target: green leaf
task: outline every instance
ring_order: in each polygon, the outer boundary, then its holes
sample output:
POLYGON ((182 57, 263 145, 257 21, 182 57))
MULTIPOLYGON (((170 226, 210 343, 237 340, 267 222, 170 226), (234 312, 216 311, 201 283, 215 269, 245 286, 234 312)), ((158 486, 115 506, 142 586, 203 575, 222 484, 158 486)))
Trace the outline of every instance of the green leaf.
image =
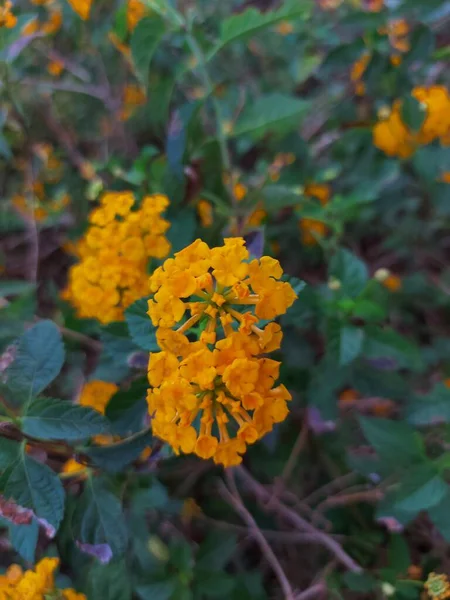
POLYGON ((64 362, 65 354, 64 348, 58 327, 52 321, 44 320, 39 322, 24 333, 19 341, 16 357, 8 370, 8 386, 11 390, 29 394, 30 398, 35 396, 48 386, 58 375, 64 362))
POLYGON ((291 128, 298 128, 301 119, 306 113, 310 107, 310 102, 305 101, 295 97, 279 93, 274 93, 258 97, 253 103, 249 103, 247 107, 238 119, 231 135, 235 137, 246 134, 251 134, 255 137, 262 137, 267 131, 285 132, 291 128))
POLYGON ((447 493, 441 501, 437 504, 429 509, 428 513, 431 520, 439 532, 444 538, 448 542, 450 542, 450 513, 449 509, 450 497, 450 493, 447 493))
POLYGON ((131 575, 124 560, 115 560, 107 565, 95 564, 89 571, 88 577, 87 592, 89 598, 96 598, 104 600, 131 600, 132 596, 132 592, 131 575))
POLYGON ((369 360, 376 361, 382 359, 388 359, 392 360, 397 368, 403 368, 415 371, 420 371, 423 365, 423 360, 421 356, 420 351, 415 344, 392 329, 367 328, 363 351, 364 356, 369 360))
POLYGON ((134 30, 130 43, 132 58, 137 77, 144 86, 148 86, 148 79, 150 64, 153 56, 165 32, 165 23, 163 19, 157 16, 152 16, 141 19, 134 30))
POLYGON ((356 358, 358 357, 361 351, 364 338, 364 329, 348 325, 341 328, 340 333, 340 343, 339 354, 340 364, 344 366, 352 362, 356 358))
POLYGON ((124 437, 142 430, 144 423, 144 419, 148 412, 148 408, 146 400, 148 385, 147 379, 143 378, 132 382, 128 390, 121 390, 114 395, 109 402, 106 408, 106 416, 111 422, 113 432, 124 437))
POLYGON ((410 427, 406 423, 384 419, 360 417, 360 423, 365 437, 377 452, 380 457, 392 460, 393 456, 397 464, 409 464, 425 460, 425 451, 423 441, 419 434, 410 427))
POLYGON ((13 156, 11 151, 10 146, 4 135, 0 133, 0 156, 1 156, 7 160, 10 160, 13 156))
POLYGON ((342 292, 351 297, 356 297, 363 291, 368 281, 368 272, 366 264, 349 250, 341 248, 331 259, 329 267, 329 276, 335 278, 341 282, 341 288, 342 292))
POLYGON ((414 397, 408 404, 406 408, 406 417, 409 423, 416 425, 429 425, 443 422, 446 423, 450 422, 450 389, 442 383, 438 383, 428 394, 414 397))
POLYGON ((303 0, 300 3, 295 0, 289 0, 283 3, 281 7, 273 11, 262 12, 252 7, 238 14, 232 16, 224 20, 221 25, 220 38, 218 43, 211 52, 208 58, 210 59, 228 44, 238 40, 243 40, 253 36, 262 30, 279 22, 285 20, 291 20, 302 16, 304 17, 308 16, 313 5, 307 0, 303 0))
POLYGON ((119 499, 106 488, 104 482, 96 476, 88 479, 82 496, 74 513, 74 532, 78 541, 88 544, 95 545, 105 544, 109 546, 114 556, 119 556, 125 552, 128 539, 127 529, 121 505, 119 499))
POLYGON ((144 430, 122 441, 107 446, 89 447, 83 449, 83 452, 91 458, 95 464, 109 472, 117 472, 121 470, 138 458, 143 451, 152 444, 152 433, 148 430, 144 430))
POLYGON ((41 398, 31 404, 26 414, 21 420, 23 432, 35 438, 53 440, 82 440, 91 436, 107 432, 109 428, 106 420, 103 415, 93 409, 66 401, 49 398, 41 398))
POLYGON ((201 105, 199 101, 184 104, 172 112, 168 128, 166 143, 166 153, 168 165, 171 174, 179 180, 184 179, 184 157, 188 140, 189 128, 191 123, 197 115, 201 105))
POLYGON ((169 580, 163 581, 142 585, 137 587, 136 591, 138 595, 141 600, 167 600, 171 599, 172 595, 175 591, 176 587, 176 581, 173 579, 169 580))
POLYGON ((348 588, 353 591, 365 593, 377 590, 379 585, 377 580, 373 576, 368 573, 359 573, 347 572, 342 577, 343 581, 348 588))
POLYGON ((167 219, 171 222, 171 226, 166 235, 172 246, 172 253, 180 251, 194 241, 197 222, 195 214, 193 210, 188 208, 178 209, 168 212, 167 219))
POLYGON ((416 150, 412 159, 413 166, 420 178, 430 185, 441 178, 442 174, 448 169, 448 165, 450 161, 450 148, 446 147, 440 147, 430 145, 420 147, 416 150))
POLYGON ((39 525, 37 520, 33 519, 31 523, 22 525, 9 524, 10 541, 15 551, 26 561, 31 563, 35 563, 35 554, 38 540, 39 530, 39 525))
POLYGON ((24 446, 22 446, 18 459, 4 471, 0 479, 0 490, 7 499, 11 498, 19 505, 31 509, 38 518, 44 519, 57 530, 63 517, 65 496, 63 487, 59 478, 48 466, 33 459, 26 454, 24 446))
POLYGON ((423 123, 426 117, 426 110, 416 98, 411 95, 409 95, 403 98, 401 110, 401 116, 403 121, 412 131, 417 132, 421 129, 423 123))
POLYGON ((20 280, 2 280, 0 283, 0 297, 17 296, 28 292, 35 289, 35 284, 31 282, 20 280))
POLYGON ((156 339, 156 329, 153 325, 151 319, 147 313, 148 309, 148 298, 141 298, 128 307, 125 312, 125 317, 132 340, 141 348, 147 351, 158 351, 159 349, 156 339))
POLYGON ((237 540, 236 536, 223 533, 211 532, 202 543, 197 554, 196 567, 203 569, 208 569, 214 571, 219 571, 223 570, 233 555, 237 548, 237 540))
POLYGON ((235 587, 235 579, 232 575, 215 571, 210 571, 195 568, 195 597, 202 597, 204 593, 205 596, 215 598, 229 598, 231 593, 235 587))
MULTIPOLYGON (((397 494, 395 506, 399 509, 411 512, 418 512, 423 510, 427 510, 438 505, 449 492, 449 488, 445 481, 441 478, 438 471, 432 465, 427 463, 416 467, 405 474, 401 482, 400 488, 397 494)), ((397 456, 393 454, 395 458, 397 461, 397 456)))

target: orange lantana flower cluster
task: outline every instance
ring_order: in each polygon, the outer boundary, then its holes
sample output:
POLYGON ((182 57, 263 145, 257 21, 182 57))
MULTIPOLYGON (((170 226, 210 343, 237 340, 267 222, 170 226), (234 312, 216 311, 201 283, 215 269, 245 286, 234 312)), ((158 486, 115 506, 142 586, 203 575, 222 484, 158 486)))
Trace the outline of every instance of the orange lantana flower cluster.
POLYGON ((282 270, 277 260, 267 256, 251 260, 243 238, 227 238, 222 247, 211 248, 203 241, 197 240, 158 268, 150 278, 150 287, 153 297, 149 302, 149 315, 157 331, 157 340, 161 351, 150 355, 148 376, 151 387, 147 396, 154 434, 169 443, 176 452, 194 453, 203 458, 214 458, 215 463, 230 466, 239 464, 248 444, 252 444, 272 429, 274 423, 284 420, 288 412, 286 401, 292 399, 284 385, 275 385, 279 372, 280 363, 261 355, 279 349, 282 337, 281 326, 271 321, 287 311, 297 297, 289 282, 280 281, 282 270), (192 327, 198 327, 199 341, 190 341, 186 334, 192 327))
POLYGON ((417 87, 413 89, 412 95, 421 105, 426 115, 419 131, 413 132, 402 120, 402 100, 396 100, 391 110, 386 118, 382 118, 375 126, 373 132, 374 145, 389 155, 407 158, 411 156, 419 146, 428 144, 438 139, 444 145, 450 145, 450 96, 447 89, 443 86, 433 86, 429 87, 417 87))
POLYGON ((92 211, 89 219, 90 225, 86 235, 75 245, 74 252, 81 261, 70 269, 68 286, 63 292, 63 298, 72 303, 81 318, 96 318, 102 323, 124 320, 124 309, 147 293, 146 277, 148 262, 151 257, 164 258, 171 248, 165 234, 171 224, 160 215, 167 207, 169 202, 166 196, 156 194, 144 197, 139 207, 133 210, 135 203, 133 192, 125 192, 107 192, 102 196, 99 207, 92 211))
POLYGON ((60 590, 56 589, 54 578, 54 573, 59 564, 58 558, 44 558, 34 568, 24 572, 19 565, 14 564, 9 567, 4 575, 0 575, 0 598, 7 600, 44 600, 48 598, 57 598, 63 600, 86 600, 86 596, 70 588, 60 590))

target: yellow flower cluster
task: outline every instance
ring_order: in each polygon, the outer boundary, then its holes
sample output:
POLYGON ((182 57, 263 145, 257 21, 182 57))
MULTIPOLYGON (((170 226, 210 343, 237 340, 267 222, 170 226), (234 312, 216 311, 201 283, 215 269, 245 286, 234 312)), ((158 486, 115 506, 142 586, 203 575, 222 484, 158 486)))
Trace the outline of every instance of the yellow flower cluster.
POLYGON ((12 6, 12 2, 9 0, 7 0, 1 8, 0 6, 0 28, 4 27, 10 29, 16 25, 17 21, 17 17, 11 12, 12 6))
POLYGON ((68 1, 72 8, 83 20, 87 20, 89 17, 92 4, 92 0, 68 0, 68 1))
POLYGON ((85 595, 81 593, 77 593, 74 589, 70 588, 59 590, 55 588, 54 573, 59 564, 58 558, 44 558, 34 568, 24 572, 19 565, 14 564, 9 567, 4 575, 0 575, 0 600, 45 600, 49 598, 57 598, 61 600, 87 600, 85 595))
MULTIPOLYGON (((327 227, 323 222, 310 218, 303 218, 299 221, 302 243, 306 246, 313 246, 317 244, 317 237, 325 237, 328 231, 327 227)), ((312 183, 305 186, 304 195, 308 197, 317 199, 323 207, 329 202, 331 192, 329 186, 325 184, 312 183)))
POLYGON ((417 87, 413 89, 412 95, 421 105, 425 113, 425 118, 419 132, 414 132, 402 121, 402 100, 396 100, 386 118, 381 118, 374 128, 373 133, 374 145, 390 156, 397 156, 401 158, 409 158, 420 145, 426 145, 438 139, 444 145, 450 145, 450 96, 447 89, 443 86, 432 86, 430 87, 417 87))
POLYGON ((450 598, 450 583, 446 574, 438 574, 431 572, 428 577, 426 583, 425 581, 424 587, 427 593, 429 598, 433 600, 445 600, 450 598))
POLYGON ((135 200, 133 192, 107 192, 102 196, 99 207, 91 211, 89 229, 83 238, 76 244, 75 253, 81 261, 70 269, 68 286, 63 292, 63 298, 72 303, 80 318, 96 318, 102 323, 123 320, 124 309, 147 293, 146 276, 149 257, 164 258, 170 250, 170 244, 165 235, 170 225, 161 215, 169 203, 167 197, 159 194, 144 197, 139 207, 133 211, 135 200))
POLYGON ((283 333, 279 325, 271 322, 262 326, 260 320, 270 321, 287 311, 297 297, 289 283, 281 281, 282 271, 278 261, 267 256, 249 261, 249 253, 242 238, 227 238, 222 247, 211 248, 203 241, 197 240, 168 260, 154 272, 150 279, 150 287, 153 297, 149 302, 149 315, 157 331, 157 339, 161 352, 150 354, 148 377, 151 386, 147 397, 154 434, 169 443, 176 452, 194 453, 203 458, 210 458, 226 467, 239 464, 248 444, 252 444, 272 429, 274 423, 285 420, 288 410, 286 402, 292 398, 284 385, 274 386, 279 374, 280 363, 260 355, 279 349, 283 333), (196 325, 201 331, 198 341, 191 342, 185 334, 196 325), (217 340, 217 329, 224 333, 217 340), (171 328, 180 325, 176 331, 171 328))

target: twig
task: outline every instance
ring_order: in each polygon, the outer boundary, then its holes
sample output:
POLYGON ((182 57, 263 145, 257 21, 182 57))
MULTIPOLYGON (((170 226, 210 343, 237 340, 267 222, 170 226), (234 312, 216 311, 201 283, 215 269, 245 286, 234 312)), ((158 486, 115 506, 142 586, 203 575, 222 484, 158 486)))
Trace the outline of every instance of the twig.
POLYGON ((221 482, 221 494, 226 500, 238 513, 248 526, 254 539, 259 545, 265 557, 268 561, 277 577, 286 600, 294 600, 294 596, 293 591, 281 565, 261 531, 253 517, 246 508, 239 494, 231 472, 229 470, 226 474, 228 484, 232 492, 221 482))
POLYGON ((278 481, 282 484, 286 484, 288 481, 296 465, 299 456, 305 446, 308 439, 308 423, 306 417, 303 421, 302 426, 296 441, 293 447, 290 455, 282 472, 281 479, 278 481))
MULTIPOLYGON (((286 544, 313 544, 318 542, 315 534, 289 531, 278 531, 260 528, 260 530, 264 536, 267 539, 286 544)), ((247 527, 214 519, 204 515, 198 515, 196 518, 215 527, 244 534, 251 534, 247 527)), ((343 539, 344 536, 332 536, 337 540, 343 539)))
POLYGON ((352 483, 358 476, 354 473, 349 473, 337 478, 318 489, 313 492, 307 497, 303 499, 303 502, 307 504, 313 504, 318 501, 323 497, 335 492, 336 491, 344 488, 352 483))
POLYGON ((310 587, 306 590, 296 595, 294 600, 309 600, 318 596, 322 596, 327 590, 326 586, 322 581, 310 587))
POLYGON ((59 329, 62 335, 75 341, 79 342, 80 344, 90 348, 91 349, 96 352, 101 352, 102 346, 101 342, 93 339, 86 335, 76 331, 65 328, 66 327, 59 326, 59 329))
POLYGON ((303 532, 307 532, 316 535, 317 542, 330 551, 335 556, 337 560, 349 570, 355 572, 361 572, 362 568, 347 554, 340 544, 327 534, 317 529, 294 511, 286 506, 268 491, 258 482, 241 466, 236 469, 257 498, 270 510, 274 510, 284 517, 303 532))

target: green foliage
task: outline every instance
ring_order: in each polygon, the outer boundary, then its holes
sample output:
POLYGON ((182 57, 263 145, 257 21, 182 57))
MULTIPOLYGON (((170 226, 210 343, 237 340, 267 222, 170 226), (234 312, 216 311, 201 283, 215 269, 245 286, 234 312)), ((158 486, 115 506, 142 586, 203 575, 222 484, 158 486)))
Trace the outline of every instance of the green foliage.
MULTIPOLYGON (((13 562, 35 565, 43 556, 59 556, 62 565, 58 580, 96 600, 260 600, 293 596, 419 598, 429 571, 445 572, 445 545, 450 542, 449 490, 450 382, 448 224, 450 215, 449 144, 448 110, 443 89, 449 90, 446 10, 440 0, 397 0, 377 9, 376 2, 290 0, 222 3, 146 0, 129 11, 129 2, 94 2, 86 20, 63 0, 40 4, 24 0, 11 7, 18 24, 0 28, 0 159, 2 174, 0 222, 0 522, 2 533, 2 572, 13 562), (165 261, 200 237, 213 248, 234 235, 244 237, 252 256, 277 258, 298 299, 279 320, 284 335, 280 349, 266 355, 280 363, 279 381, 292 395, 286 420, 277 401, 285 388, 274 390, 270 408, 283 422, 248 448, 240 468, 226 473, 212 461, 183 453, 191 440, 178 438, 174 421, 180 418, 203 434, 210 426, 204 412, 211 388, 186 396, 186 390, 173 384, 170 357, 162 368, 161 406, 168 409, 165 427, 173 436, 173 448, 152 431, 148 374, 148 354, 160 351, 148 310, 148 278, 165 261), (123 272, 115 273, 107 253, 82 273, 70 268, 104 231, 89 232, 88 222, 116 219, 118 233, 124 218, 98 209, 103 191, 129 191, 136 197, 135 210, 150 193, 167 195, 169 256, 142 261, 142 295, 111 323, 83 318, 61 289, 75 274, 87 300, 93 297, 101 307, 127 294, 134 248, 113 237, 110 249, 120 248, 123 272), (93 395, 85 407, 84 384, 94 381, 117 384, 93 395), (283 577, 267 554, 269 544, 293 590, 285 594, 283 577), (27 36, 22 29, 34 18, 39 29, 27 36), (411 578, 411 563, 422 569, 421 581, 411 578), (404 134, 402 153, 393 147, 404 134), (391 125, 393 113, 406 125, 391 125)), ((232 397, 229 404, 213 402, 213 435, 254 435, 232 397)), ((204 317, 187 333, 194 343, 208 321, 204 317)), ((274 415, 259 411, 260 427, 274 415)), ((250 392, 245 402, 259 402, 250 392)), ((218 377, 209 385, 220 390, 218 377)))
POLYGON ((232 131, 233 137, 250 134, 257 140, 269 132, 275 132, 281 134, 292 129, 305 114, 310 107, 309 103, 292 96, 283 95, 278 93, 275 93, 263 96, 248 105, 239 118, 232 131))
POLYGON ((120 501, 107 487, 104 480, 96 478, 89 478, 87 482, 82 496, 73 516, 73 530, 77 540, 84 544, 88 544, 93 546, 104 545, 110 548, 114 557, 122 555, 126 549, 128 538, 127 528, 120 501))
POLYGON ((136 74, 143 85, 147 86, 148 82, 149 70, 152 58, 165 32, 165 25, 164 20, 156 16, 141 19, 136 27, 131 38, 131 50, 133 62, 136 74))
POLYGON ((37 438, 51 440, 82 440, 97 434, 105 433, 108 429, 107 423, 100 413, 87 407, 74 405, 73 403, 50 398, 42 398, 32 403, 21 420, 23 432, 27 435, 37 438))
POLYGON ((19 341, 16 357, 8 371, 8 387, 14 391, 33 398, 47 387, 58 375, 63 365, 65 353, 60 333, 56 325, 47 319, 38 323, 25 332, 19 341))
POLYGON ((58 477, 48 466, 37 461, 26 454, 25 447, 21 445, 13 462, 3 472, 0 479, 0 490, 5 498, 14 500, 18 505, 31 509, 38 518, 45 519, 56 531, 64 515, 64 490, 58 477))

